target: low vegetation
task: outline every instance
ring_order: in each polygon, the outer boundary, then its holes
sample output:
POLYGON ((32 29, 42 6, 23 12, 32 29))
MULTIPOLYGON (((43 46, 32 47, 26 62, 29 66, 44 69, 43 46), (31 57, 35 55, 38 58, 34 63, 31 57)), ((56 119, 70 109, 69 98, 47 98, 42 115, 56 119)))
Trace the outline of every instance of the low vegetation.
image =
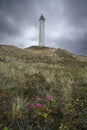
POLYGON ((86 130, 87 128, 87 61, 87 57, 74 55, 65 50, 46 47, 37 47, 37 46, 24 49, 19 48, 11 46, 5 46, 1 45, 0 48, 0 129, 3 130, 86 130))

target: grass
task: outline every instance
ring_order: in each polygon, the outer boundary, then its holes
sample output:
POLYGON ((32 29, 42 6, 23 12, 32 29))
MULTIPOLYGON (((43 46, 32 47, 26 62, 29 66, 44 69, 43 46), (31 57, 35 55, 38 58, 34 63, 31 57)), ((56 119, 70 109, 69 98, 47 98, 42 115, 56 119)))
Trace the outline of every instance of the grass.
POLYGON ((50 130, 84 130, 87 128, 86 124, 87 120, 84 119, 87 119, 86 114, 87 116, 87 63, 85 60, 84 62, 84 57, 79 58, 79 56, 76 56, 66 51, 66 50, 50 48, 46 47, 36 47, 36 46, 25 49, 21 49, 16 47, 10 46, 0 46, 0 122, 0 129, 3 129, 2 130, 6 127, 10 130, 10 129, 15 130, 35 130, 47 129, 50 130), (30 113, 29 110, 28 106, 29 104, 35 96, 39 96, 41 98, 45 100, 45 99, 49 94, 56 103, 56 105, 54 105, 52 110, 46 103, 48 109, 53 113, 48 114, 47 110, 46 112, 45 110, 45 116, 47 113, 48 117, 43 121, 45 122, 41 122, 43 118, 43 116, 37 114, 42 110, 40 109, 33 110, 34 114, 33 116, 30 110, 30 113), (82 123, 82 126, 80 126, 80 123, 82 123), (73 115, 74 117, 71 116, 73 115))

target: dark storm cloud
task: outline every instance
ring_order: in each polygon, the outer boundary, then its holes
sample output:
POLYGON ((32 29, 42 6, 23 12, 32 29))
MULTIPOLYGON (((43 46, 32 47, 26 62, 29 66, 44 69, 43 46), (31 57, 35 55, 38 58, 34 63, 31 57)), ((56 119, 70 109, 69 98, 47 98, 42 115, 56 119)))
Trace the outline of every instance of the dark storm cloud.
POLYGON ((32 23, 32 21, 33 17, 32 18, 30 21, 29 16, 31 19, 31 15, 33 16, 33 11, 31 14, 31 8, 33 6, 33 2, 29 2, 32 0, 29 1, 25 0, 0 0, 0 29, 2 32, 6 32, 11 33, 14 35, 14 33, 17 33, 23 26, 24 25, 28 23, 30 26, 32 23))
POLYGON ((14 44, 19 46, 23 45, 21 46, 25 46, 27 45, 26 43, 28 39, 27 40, 28 34, 29 32, 30 34, 29 39, 33 40, 35 36, 35 32, 37 27, 35 27, 36 25, 36 19, 37 21, 36 14, 37 12, 33 9, 37 8, 35 6, 35 2, 30 0, 0 0, 0 43, 5 44, 14 44), (31 35, 32 32, 32 37, 31 35))
POLYGON ((57 43, 60 43, 55 46, 61 48, 62 48, 67 50, 71 52, 72 53, 74 53, 80 55, 87 55, 87 36, 83 36, 83 37, 76 39, 70 39, 65 37, 61 39, 62 38, 54 40, 57 42, 52 41, 54 42, 51 43, 53 43, 52 47, 53 46, 57 43), (62 44, 62 45, 61 46, 61 44, 62 44))
POLYGON ((74 36, 77 36, 75 37, 74 37, 72 41, 74 40, 73 44, 72 42, 72 46, 71 49, 73 46, 73 51, 71 51, 75 53, 87 55, 87 0, 68 0, 66 4, 67 4, 67 10, 71 10, 69 11, 67 11, 68 18, 68 22, 70 25, 70 27, 71 25, 74 29, 75 27, 74 34, 78 34, 74 36))
POLYGON ((66 12, 67 10, 67 15, 70 17, 68 17, 71 23, 76 24, 82 24, 80 23, 84 22, 85 18, 87 21, 87 0, 67 0, 65 3, 67 8, 66 12))
POLYGON ((38 32, 39 22, 38 20, 41 14, 44 14, 46 20, 45 23, 46 41, 46 45, 50 46, 63 48, 67 49, 73 53, 87 55, 87 0, 0 0, 0 44, 13 44, 22 47, 30 46, 31 45, 38 45, 38 32))
MULTIPOLYGON (((87 55, 87 0, 66 0, 61 2, 64 2, 62 3, 62 7, 63 9, 61 10, 62 12, 60 16, 60 23, 63 21, 63 23, 62 24, 57 23, 60 25, 57 29, 58 25, 56 26, 57 32, 53 34, 52 35, 52 42, 50 41, 52 44, 52 46, 56 46, 55 45, 58 47, 67 49, 72 52, 78 54, 80 54, 87 55), (58 36, 59 34, 59 38, 58 36)), ((56 21, 58 22, 58 18, 56 21)), ((58 10, 57 8, 56 10, 58 10)))

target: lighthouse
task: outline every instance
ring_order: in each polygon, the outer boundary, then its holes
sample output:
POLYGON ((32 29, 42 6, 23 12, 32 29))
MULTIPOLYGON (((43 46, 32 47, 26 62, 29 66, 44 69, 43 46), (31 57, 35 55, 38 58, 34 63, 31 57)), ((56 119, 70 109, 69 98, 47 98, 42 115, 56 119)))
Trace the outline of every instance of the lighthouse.
POLYGON ((39 46, 45 46, 45 38, 44 29, 44 25, 45 19, 43 15, 41 15, 39 21, 39 46))

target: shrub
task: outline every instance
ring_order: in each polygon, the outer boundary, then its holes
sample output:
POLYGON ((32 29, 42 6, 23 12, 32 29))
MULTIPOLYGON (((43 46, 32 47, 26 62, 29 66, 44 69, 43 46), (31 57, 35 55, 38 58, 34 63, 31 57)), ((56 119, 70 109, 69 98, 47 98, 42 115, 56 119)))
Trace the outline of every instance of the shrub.
POLYGON ((35 129, 39 128, 41 129, 43 128, 45 130, 49 129, 52 130, 50 129, 55 130, 53 129, 57 130, 58 126, 59 128, 61 117, 61 112, 58 107, 57 102, 55 100, 51 99, 51 96, 46 97, 48 98, 44 98, 36 97, 32 98, 32 100, 30 100, 29 107, 29 118, 31 121, 32 128, 37 128, 35 129))

